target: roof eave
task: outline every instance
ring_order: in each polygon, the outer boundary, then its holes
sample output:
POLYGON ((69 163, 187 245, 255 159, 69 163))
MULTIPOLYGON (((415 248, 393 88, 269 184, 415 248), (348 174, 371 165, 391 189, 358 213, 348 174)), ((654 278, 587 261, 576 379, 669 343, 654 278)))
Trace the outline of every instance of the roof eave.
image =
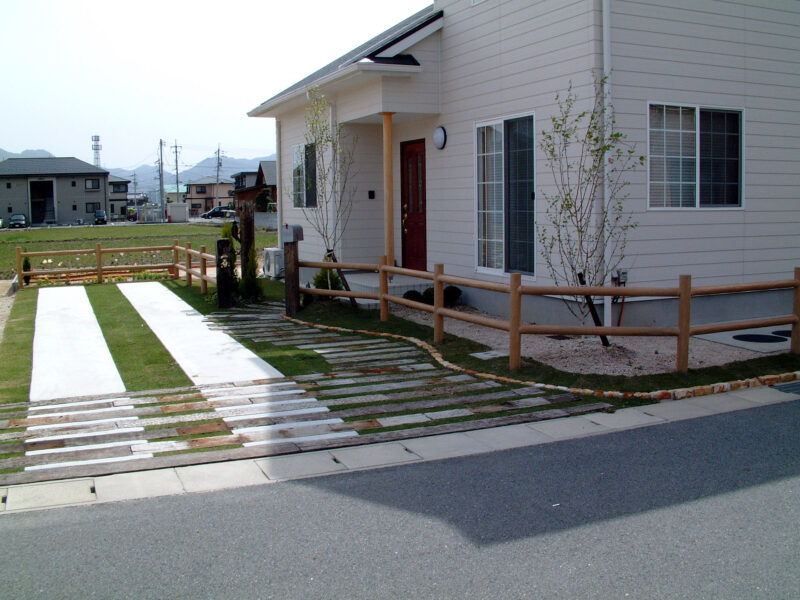
POLYGON ((298 104, 304 104, 309 90, 339 84, 361 75, 374 76, 388 76, 392 77, 413 75, 422 72, 422 67, 418 65, 398 65, 374 63, 370 61, 360 61, 342 68, 334 73, 318 79, 301 88, 296 89, 267 101, 247 113, 249 117, 277 117, 280 112, 284 112, 300 99, 303 101, 298 104))

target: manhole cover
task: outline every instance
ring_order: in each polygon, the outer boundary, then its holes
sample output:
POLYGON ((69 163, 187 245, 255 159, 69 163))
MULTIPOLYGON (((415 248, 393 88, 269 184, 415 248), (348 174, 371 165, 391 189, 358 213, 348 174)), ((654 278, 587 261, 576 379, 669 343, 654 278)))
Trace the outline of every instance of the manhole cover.
POLYGON ((785 342, 786 338, 774 335, 758 334, 741 334, 732 336, 734 340, 753 343, 778 343, 785 342))

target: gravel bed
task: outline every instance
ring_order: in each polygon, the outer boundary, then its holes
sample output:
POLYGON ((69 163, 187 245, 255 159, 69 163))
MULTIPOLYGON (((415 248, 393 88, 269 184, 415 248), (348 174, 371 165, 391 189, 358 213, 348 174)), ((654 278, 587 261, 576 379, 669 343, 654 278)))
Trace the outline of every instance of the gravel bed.
MULTIPOLYGON (((521 345, 522 356, 531 358, 566 372, 632 376, 674 371, 676 362, 677 340, 673 337, 612 337, 610 347, 603 347, 597 336, 573 337, 561 340, 544 335, 523 335, 521 345)), ((689 368, 700 368, 766 356, 765 354, 692 337, 690 344, 689 368)), ((445 332, 482 343, 508 355, 508 336, 506 332, 453 319, 445 318, 445 332)), ((433 314, 396 305, 392 305, 390 311, 395 315, 422 324, 433 326, 433 314)), ((480 314, 476 309, 461 306, 458 310, 480 314)))

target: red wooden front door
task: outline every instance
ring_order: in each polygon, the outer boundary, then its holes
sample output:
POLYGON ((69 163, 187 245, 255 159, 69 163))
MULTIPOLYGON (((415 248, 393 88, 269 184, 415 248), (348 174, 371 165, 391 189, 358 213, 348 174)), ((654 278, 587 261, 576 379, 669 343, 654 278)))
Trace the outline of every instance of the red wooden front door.
POLYGON ((425 143, 423 139, 401 143, 401 168, 402 236, 402 267, 420 270, 427 270, 426 235, 426 203, 425 154, 425 143))

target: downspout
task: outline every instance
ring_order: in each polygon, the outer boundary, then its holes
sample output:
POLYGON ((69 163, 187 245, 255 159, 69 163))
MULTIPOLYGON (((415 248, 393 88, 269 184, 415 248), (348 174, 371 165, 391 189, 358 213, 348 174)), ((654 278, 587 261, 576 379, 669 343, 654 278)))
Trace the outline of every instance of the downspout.
POLYGON ((283 200, 282 183, 281 162, 282 149, 281 140, 281 127, 280 120, 275 118, 276 136, 276 182, 275 199, 277 211, 277 222, 278 236, 280 239, 280 231, 284 226, 283 217, 283 200))
MULTIPOLYGON (((610 4, 611 0, 602 0, 603 76, 604 80, 603 93, 603 107, 607 107, 611 98, 611 76, 612 58, 611 54, 610 23, 611 15, 610 4)), ((603 199, 606 215, 610 207, 609 192, 609 162, 604 160, 603 199)), ((612 298, 608 296, 603 296, 603 321, 605 326, 612 326, 612 298)), ((603 251, 604 271, 606 275, 602 285, 610 285, 610 278, 607 269, 609 263, 608 246, 604 242, 603 251)), ((608 126, 607 118, 604 126, 608 126)))

